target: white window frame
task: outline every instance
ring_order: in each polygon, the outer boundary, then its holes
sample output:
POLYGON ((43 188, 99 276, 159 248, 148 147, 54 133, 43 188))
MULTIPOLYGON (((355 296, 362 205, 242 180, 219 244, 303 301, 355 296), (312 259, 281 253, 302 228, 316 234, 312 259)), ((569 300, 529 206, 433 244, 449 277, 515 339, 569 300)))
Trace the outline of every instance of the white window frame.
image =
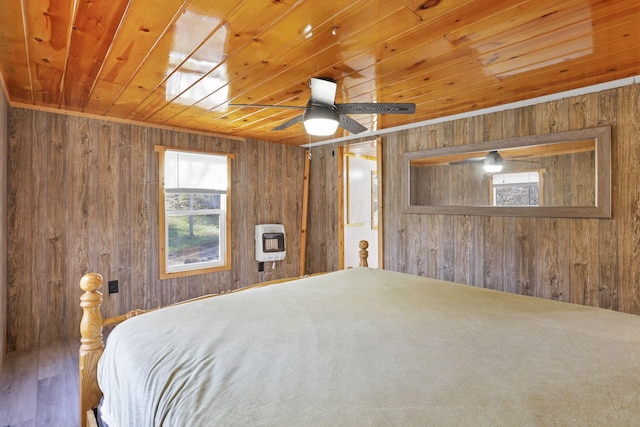
POLYGON ((158 224, 159 236, 159 273, 160 279, 165 279, 202 274, 231 269, 231 216, 230 212, 231 192, 231 160, 235 157, 231 154, 162 146, 157 145, 153 148, 159 153, 159 195, 158 199, 159 211, 159 220, 158 224), (182 153, 193 153, 219 156, 227 158, 227 182, 226 197, 221 198, 221 205, 219 209, 176 210, 167 210, 165 204, 165 158, 167 151, 182 153), (221 215, 219 223, 220 230, 219 251, 220 259, 209 262, 201 262, 170 267, 167 262, 169 242, 168 225, 170 216, 201 215, 221 215))

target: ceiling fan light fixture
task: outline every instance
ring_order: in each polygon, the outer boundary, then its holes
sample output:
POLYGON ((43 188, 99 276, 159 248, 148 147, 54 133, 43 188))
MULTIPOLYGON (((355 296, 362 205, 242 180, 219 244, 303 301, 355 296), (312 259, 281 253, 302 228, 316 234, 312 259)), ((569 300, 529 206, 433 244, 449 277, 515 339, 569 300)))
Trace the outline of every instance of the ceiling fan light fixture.
POLYGON ((497 151, 491 151, 484 160, 483 165, 484 171, 488 173, 498 173, 502 171, 503 167, 502 158, 497 151))
POLYGON ((333 135, 337 130, 339 123, 339 114, 334 108, 314 105, 306 110, 304 114, 304 118, 303 122, 306 132, 311 135, 318 136, 326 136, 333 135))
POLYGON ((490 173, 497 173, 501 172, 503 167, 500 163, 500 165, 494 165, 496 164, 490 165, 485 164, 484 167, 485 172, 490 173))

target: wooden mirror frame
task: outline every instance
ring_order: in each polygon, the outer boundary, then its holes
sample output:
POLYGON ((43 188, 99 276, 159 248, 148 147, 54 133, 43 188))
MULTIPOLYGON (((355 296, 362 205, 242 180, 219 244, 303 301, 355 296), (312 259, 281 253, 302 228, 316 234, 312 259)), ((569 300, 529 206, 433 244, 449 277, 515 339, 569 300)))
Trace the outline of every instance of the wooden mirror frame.
POLYGON ((412 214, 446 214, 500 216, 555 217, 611 218, 611 129, 609 125, 601 127, 555 133, 510 138, 460 146, 452 146, 413 152, 404 152, 403 157, 403 213, 412 214), (447 156, 519 147, 525 147, 593 139, 595 143, 596 157, 595 206, 495 206, 441 205, 411 205, 411 162, 420 159, 447 156))

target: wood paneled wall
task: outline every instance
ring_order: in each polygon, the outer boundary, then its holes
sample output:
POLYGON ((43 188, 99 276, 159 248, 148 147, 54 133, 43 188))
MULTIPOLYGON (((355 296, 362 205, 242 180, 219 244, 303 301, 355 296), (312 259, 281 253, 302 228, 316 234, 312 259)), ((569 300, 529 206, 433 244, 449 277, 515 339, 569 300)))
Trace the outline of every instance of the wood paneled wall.
POLYGON ((2 81, 0 81, 0 369, 2 368, 4 357, 6 353, 7 297, 7 196, 7 156, 8 148, 7 125, 7 115, 8 107, 2 81))
POLYGON ((306 273, 313 273, 338 270, 339 266, 339 222, 338 188, 340 183, 341 171, 339 177, 339 158, 340 154, 338 148, 329 145, 312 148, 309 175, 309 212, 307 228, 307 234, 306 273))
POLYGON ((385 266, 390 269, 517 293, 636 313, 640 314, 640 263, 640 192, 639 188, 640 134, 640 86, 636 85, 614 90, 565 99, 533 106, 435 125, 390 135, 385 141, 383 162, 385 166, 384 184, 385 228, 385 266), (612 124, 613 154, 612 167, 613 193, 613 219, 533 218, 429 215, 403 214, 401 210, 401 152, 527 135, 595 127, 612 124))
MULTIPOLYGON (((640 314, 640 167, 640 84, 627 87, 413 129, 383 136, 384 265, 387 269, 517 293, 640 314), (612 219, 538 218, 408 214, 402 214, 402 153, 451 145, 461 145, 496 139, 601 126, 612 125, 612 219)), ((315 250, 324 250, 324 260, 309 259, 309 270, 318 270, 337 266, 337 254, 328 248, 337 248, 338 236, 330 217, 338 218, 332 202, 338 197, 334 182, 338 174, 331 153, 336 147, 327 146, 314 149, 311 174, 312 212, 322 207, 321 217, 310 221, 315 238, 326 237, 313 243, 315 250)))
MULTIPOLYGON (((105 315, 114 315, 136 307, 148 308, 260 281, 297 274, 304 165, 304 149, 252 141, 245 142, 15 108, 8 109, 8 283, 7 346, 9 351, 43 345, 55 339, 76 336, 80 316, 78 278, 87 271, 102 272, 106 280, 119 279, 120 293, 105 297, 105 315), (159 281, 157 271, 157 158, 152 145, 157 144, 235 153, 233 172, 233 270, 210 275, 159 281), (287 231, 288 259, 276 265, 276 272, 258 273, 253 256, 253 226, 262 222, 284 222, 287 231)), ((517 293, 640 314, 640 128, 640 85, 632 86, 390 134, 383 137, 383 163, 385 268, 517 293), (612 201, 613 219, 530 218, 405 214, 401 212, 401 156, 403 152, 486 140, 607 125, 612 125, 612 201)), ((338 148, 330 145, 312 149, 306 272, 328 271, 338 269, 338 148)))
POLYGON ((137 307, 149 309, 205 294, 237 288, 256 282, 298 275, 304 170, 304 148, 253 141, 239 141, 17 108, 9 108, 9 182, 8 351, 45 345, 56 339, 77 336, 80 318, 78 281, 83 273, 94 271, 101 273, 105 280, 119 280, 120 292, 109 296, 105 289, 104 315, 112 316, 137 307), (154 144, 235 153, 232 165, 232 271, 159 281, 158 276, 158 215, 157 202, 158 160, 153 148, 154 144), (287 234, 287 259, 277 263, 273 272, 270 262, 260 274, 254 257, 254 227, 256 223, 284 223, 287 234))

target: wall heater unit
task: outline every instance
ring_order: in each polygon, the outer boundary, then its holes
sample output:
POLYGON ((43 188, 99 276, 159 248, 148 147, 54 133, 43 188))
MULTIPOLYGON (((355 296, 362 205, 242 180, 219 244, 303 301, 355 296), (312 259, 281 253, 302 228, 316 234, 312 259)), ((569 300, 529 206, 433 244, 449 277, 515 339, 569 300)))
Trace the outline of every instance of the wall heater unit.
POLYGON ((279 261, 284 259, 286 254, 284 225, 279 224, 260 224, 255 226, 255 240, 256 244, 255 257, 257 262, 279 261))

